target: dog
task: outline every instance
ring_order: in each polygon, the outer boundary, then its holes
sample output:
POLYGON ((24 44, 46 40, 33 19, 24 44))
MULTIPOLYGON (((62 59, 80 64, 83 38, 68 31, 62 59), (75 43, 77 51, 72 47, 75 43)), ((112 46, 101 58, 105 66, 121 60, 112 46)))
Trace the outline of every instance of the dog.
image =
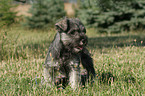
POLYGON ((58 82, 60 82, 60 79, 65 79, 61 82, 68 84, 74 89, 75 89, 80 86, 81 80, 80 65, 81 63, 85 70, 86 68, 87 75, 86 75, 88 79, 90 75, 91 77, 92 81, 95 76, 95 71, 93 63, 93 59, 91 57, 89 52, 86 48, 86 46, 88 42, 88 38, 86 35, 86 30, 84 26, 81 21, 77 18, 64 18, 55 24, 57 32, 54 38, 54 39, 50 45, 47 55, 44 65, 44 79, 47 85, 51 87, 53 85, 58 85, 58 82))

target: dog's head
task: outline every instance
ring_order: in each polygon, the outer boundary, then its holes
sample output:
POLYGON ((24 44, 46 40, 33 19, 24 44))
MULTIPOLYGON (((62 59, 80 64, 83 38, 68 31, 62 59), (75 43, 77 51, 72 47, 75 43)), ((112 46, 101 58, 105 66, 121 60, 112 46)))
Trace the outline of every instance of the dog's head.
POLYGON ((87 36, 84 34, 86 34, 86 30, 84 26, 79 19, 75 18, 71 19, 73 18, 65 18, 59 22, 55 24, 58 32, 60 33, 60 39, 66 49, 71 50, 73 52, 77 53, 83 50, 83 49, 87 44, 87 36))

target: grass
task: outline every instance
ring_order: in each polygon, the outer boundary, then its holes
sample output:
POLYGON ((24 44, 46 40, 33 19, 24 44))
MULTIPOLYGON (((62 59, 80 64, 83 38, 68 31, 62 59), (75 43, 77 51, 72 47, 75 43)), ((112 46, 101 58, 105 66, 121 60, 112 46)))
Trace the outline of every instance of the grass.
POLYGON ((134 32, 115 34, 110 35, 97 33, 94 29, 88 29, 87 34, 89 38, 89 42, 88 47, 92 55, 97 76, 93 85, 88 85, 84 88, 80 88, 74 91, 69 86, 63 90, 57 90, 57 88, 48 88, 40 83, 43 76, 43 68, 42 66, 44 62, 50 42, 51 42, 55 34, 55 29, 50 29, 49 31, 31 30, 27 30, 20 27, 13 26, 15 27, 0 29, 0 55, 1 53, 0 60, 0 94, 3 96, 7 95, 8 96, 15 95, 13 96, 22 95, 29 95, 34 96, 38 95, 43 96, 51 96, 49 95, 56 96, 66 95, 77 96, 117 96, 143 96, 144 94, 145 76, 144 72, 145 64, 145 32, 134 32))

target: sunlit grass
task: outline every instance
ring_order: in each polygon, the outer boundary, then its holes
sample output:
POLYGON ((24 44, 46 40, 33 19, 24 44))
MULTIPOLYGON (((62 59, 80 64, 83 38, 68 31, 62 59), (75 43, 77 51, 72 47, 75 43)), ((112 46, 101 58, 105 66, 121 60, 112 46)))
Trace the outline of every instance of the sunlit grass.
POLYGON ((32 30, 26 30, 22 28, 18 27, 12 27, 7 29, 1 29, 0 32, 0 47, 1 58, 0 67, 0 93, 2 96, 9 95, 7 96, 16 95, 27 95, 25 96, 33 95, 31 96, 37 95, 48 96, 46 95, 59 96, 67 95, 76 96, 78 95, 83 96, 117 96, 115 95, 122 96, 143 96, 144 94, 145 74, 144 76, 145 60, 145 33, 141 32, 135 33, 125 33, 109 35, 105 34, 101 34, 97 33, 94 29, 88 29, 89 42, 88 47, 92 55, 96 72, 97 73, 95 81, 93 85, 88 85, 84 88, 80 88, 74 91, 70 86, 63 90, 59 90, 56 88, 48 88, 44 85, 42 85, 43 73, 43 65, 48 49, 49 45, 53 38, 56 30, 52 29, 48 31, 32 30))

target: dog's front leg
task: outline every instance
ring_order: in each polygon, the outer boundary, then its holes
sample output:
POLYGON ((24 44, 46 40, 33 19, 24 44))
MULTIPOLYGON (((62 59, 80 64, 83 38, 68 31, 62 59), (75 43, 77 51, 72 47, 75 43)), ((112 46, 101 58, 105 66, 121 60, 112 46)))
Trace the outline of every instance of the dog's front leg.
POLYGON ((54 85, 55 77, 56 72, 53 67, 45 67, 44 70, 44 78, 46 85, 50 87, 54 85))
POLYGON ((76 63, 71 65, 71 69, 69 75, 69 81, 70 85, 74 90, 75 88, 76 90, 77 86, 78 88, 81 80, 80 72, 79 63, 76 63))

